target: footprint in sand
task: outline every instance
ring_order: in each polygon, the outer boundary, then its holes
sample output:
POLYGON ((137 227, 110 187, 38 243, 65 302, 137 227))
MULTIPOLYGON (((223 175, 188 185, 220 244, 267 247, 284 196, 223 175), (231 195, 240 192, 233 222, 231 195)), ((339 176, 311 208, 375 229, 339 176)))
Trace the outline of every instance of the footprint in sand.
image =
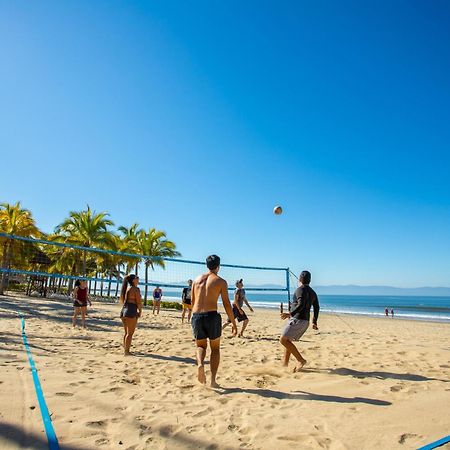
POLYGON ((202 410, 195 414, 193 414, 193 417, 202 417, 209 414, 211 412, 211 408, 207 408, 203 410, 202 410))
POLYGON ((407 440, 413 438, 420 437, 422 437, 416 434, 409 433, 405 433, 401 435, 398 441, 401 444, 405 444, 407 440))
POLYGON ((263 378, 259 379, 255 383, 258 388, 266 388, 269 384, 273 384, 267 381, 267 379, 263 378))
POLYGON ((139 426, 140 432, 139 430, 139 435, 141 436, 149 434, 152 432, 152 428, 149 426, 147 426, 142 424, 139 426))
POLYGON ((167 426, 162 426, 159 431, 159 434, 164 437, 168 437, 173 434, 173 426, 171 425, 165 425, 167 426))
POLYGON ((73 393, 65 392, 57 392, 55 395, 59 396, 68 397, 75 395, 73 393))
POLYGON ((109 440, 105 438, 100 438, 102 439, 97 439, 95 442, 95 444, 100 446, 102 445, 106 445, 110 443, 110 441, 109 440))
POLYGON ((119 387, 112 387, 112 388, 100 391, 100 393, 105 394, 103 393, 116 392, 120 392, 124 390, 123 388, 119 387))
POLYGON ((86 422, 85 425, 86 426, 97 428, 101 428, 105 426, 106 425, 105 421, 101 420, 97 421, 86 422))

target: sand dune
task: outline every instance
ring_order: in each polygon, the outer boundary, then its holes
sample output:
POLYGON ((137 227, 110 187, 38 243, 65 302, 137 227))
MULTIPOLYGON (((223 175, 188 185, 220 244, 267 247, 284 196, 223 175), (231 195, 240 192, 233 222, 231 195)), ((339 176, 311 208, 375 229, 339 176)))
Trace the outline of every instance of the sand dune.
POLYGON ((2 296, 0 306, 0 403, 0 448, 45 448, 46 441, 29 369, 21 339, 18 312, 26 316, 27 334, 57 435, 63 449, 170 449, 193 448, 224 449, 271 449, 278 448, 345 449, 414 448, 442 437, 450 431, 450 325, 444 324, 322 315, 319 320, 320 332, 309 330, 299 345, 309 363, 302 373, 294 374, 281 368, 281 350, 278 339, 282 323, 275 312, 258 310, 252 315, 247 339, 231 338, 229 329, 224 334, 221 366, 218 380, 223 389, 214 391, 198 385, 195 378, 194 346, 189 324, 181 325, 179 312, 165 311, 156 319, 148 311, 140 322, 132 350, 136 356, 126 358, 122 356, 121 342, 122 334, 117 305, 94 305, 89 314, 88 330, 72 329, 70 325, 71 306, 65 302, 2 296))

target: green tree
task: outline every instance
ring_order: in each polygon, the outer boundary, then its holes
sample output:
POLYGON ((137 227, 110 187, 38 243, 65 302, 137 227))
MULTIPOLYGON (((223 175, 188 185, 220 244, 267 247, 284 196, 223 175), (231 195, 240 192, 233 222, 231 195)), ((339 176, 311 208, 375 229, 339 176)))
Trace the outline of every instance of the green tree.
MULTIPOLYGON (((0 232, 23 237, 32 237, 37 238, 42 236, 42 232, 37 227, 31 212, 28 209, 22 208, 21 203, 17 202, 16 204, 0 203, 0 232)), ((24 257, 26 252, 24 250, 29 244, 16 240, 5 238, 0 238, 1 252, 2 268, 6 269, 10 269, 11 265, 11 258, 13 254, 24 257)), ((6 286, 10 275, 6 272, 2 272, 0 287, 0 295, 3 295, 6 286)))
MULTIPOLYGON (((129 227, 121 226, 117 229, 121 234, 122 242, 120 251, 126 253, 135 254, 139 254, 139 237, 142 230, 136 222, 129 227)), ((123 257, 123 261, 126 266, 126 272, 128 273, 132 270, 133 266, 137 275, 139 266, 140 258, 128 257, 123 257)))
POLYGON ((167 239, 166 238, 166 233, 155 229, 156 228, 151 228, 147 231, 141 230, 138 235, 137 245, 139 253, 144 256, 145 270, 145 281, 144 304, 147 304, 148 286, 148 278, 149 267, 154 271, 155 266, 165 268, 165 264, 164 257, 176 257, 181 255, 176 249, 175 243, 167 239))
MULTIPOLYGON (((109 214, 105 212, 97 213, 88 206, 86 210, 80 211, 71 211, 66 219, 55 228, 55 233, 59 236, 58 240, 61 240, 66 243, 87 247, 107 248, 113 238, 114 233, 108 228, 115 224, 108 218, 109 214)), ((86 277, 87 271, 87 251, 83 249, 82 256, 82 275, 86 277)))

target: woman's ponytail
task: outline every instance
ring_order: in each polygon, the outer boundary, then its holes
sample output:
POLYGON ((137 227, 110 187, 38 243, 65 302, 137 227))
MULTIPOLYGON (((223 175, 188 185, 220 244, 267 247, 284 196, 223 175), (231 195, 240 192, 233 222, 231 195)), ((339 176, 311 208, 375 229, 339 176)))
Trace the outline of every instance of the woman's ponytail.
POLYGON ((129 274, 124 277, 121 291, 120 298, 120 303, 124 303, 126 298, 127 288, 128 290, 128 285, 132 286, 133 281, 136 277, 137 276, 133 274, 129 274))

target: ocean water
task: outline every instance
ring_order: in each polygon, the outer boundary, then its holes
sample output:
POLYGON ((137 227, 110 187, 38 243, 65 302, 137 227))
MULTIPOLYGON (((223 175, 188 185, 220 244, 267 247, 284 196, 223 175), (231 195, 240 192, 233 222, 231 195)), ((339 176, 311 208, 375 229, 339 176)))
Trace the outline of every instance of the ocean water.
MULTIPOLYGON (((320 308, 322 312, 326 312, 340 314, 348 314, 361 315, 375 317, 385 317, 385 308, 394 309, 394 317, 402 319, 446 322, 450 324, 450 297, 426 296, 367 296, 345 295, 319 295, 320 308)), ((246 291, 247 298, 252 306, 258 307, 279 309, 281 301, 287 309, 288 300, 287 293, 272 293, 268 292, 246 291)), ((177 291, 168 290, 165 294, 166 299, 180 300, 181 294, 177 291)))
MULTIPOLYGON (((420 320, 446 322, 450 323, 450 297, 442 297, 432 296, 428 297, 420 296, 382 296, 328 295, 319 295, 319 299, 321 311, 339 314, 352 314, 376 317, 384 317, 386 306, 389 310, 394 309, 394 317, 412 320, 420 320)), ((248 292, 247 297, 251 304, 258 307, 275 308, 279 308, 281 300, 287 307, 287 295, 258 293, 248 292)))

